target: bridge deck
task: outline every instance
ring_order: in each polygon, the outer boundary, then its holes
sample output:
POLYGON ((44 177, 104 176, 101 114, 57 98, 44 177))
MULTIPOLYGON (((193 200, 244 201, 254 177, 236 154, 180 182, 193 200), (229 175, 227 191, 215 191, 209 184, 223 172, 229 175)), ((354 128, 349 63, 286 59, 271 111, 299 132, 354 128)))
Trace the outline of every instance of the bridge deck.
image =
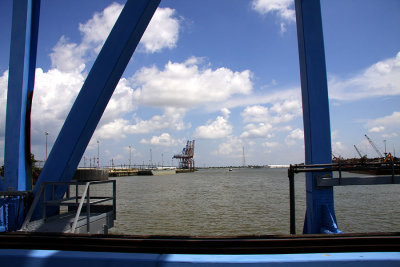
MULTIPOLYGON (((30 232, 50 232, 67 233, 71 233, 72 227, 76 213, 74 212, 68 212, 62 214, 50 217, 45 220, 39 220, 30 222, 24 230, 30 232)), ((103 213, 98 212, 94 213, 90 213, 89 224, 90 233, 102 233, 107 232, 107 229, 113 227, 113 216, 112 212, 105 212, 103 213)), ((75 233, 87 233, 87 213, 82 213, 79 217, 75 233)))

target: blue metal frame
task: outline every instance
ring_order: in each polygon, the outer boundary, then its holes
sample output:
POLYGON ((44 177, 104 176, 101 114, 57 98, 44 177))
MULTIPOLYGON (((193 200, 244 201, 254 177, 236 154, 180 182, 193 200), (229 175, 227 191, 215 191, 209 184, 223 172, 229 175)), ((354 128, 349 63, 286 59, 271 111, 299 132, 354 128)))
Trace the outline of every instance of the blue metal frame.
MULTIPOLYGON (((70 181, 116 86, 158 5, 161 0, 128 0, 91 70, 65 122, 42 171, 34 191, 35 194, 43 181, 70 181)), ((6 129, 5 160, 5 180, 1 188, 4 192, 9 189, 19 191, 29 190, 31 186, 30 169, 30 112, 34 80, 40 4, 40 0, 22 0, 13 2, 13 26, 11 42, 9 81, 6 129)), ((331 163, 331 146, 328 95, 320 4, 319 0, 295 0, 298 36, 303 108, 306 164, 331 163)), ((333 188, 323 189, 316 188, 315 175, 309 174, 306 180, 307 208, 304 229, 304 233, 338 233, 334 211, 333 196, 333 188)), ((65 188, 60 187, 55 191, 56 197, 62 197, 65 188)))
MULTIPOLYGON (((0 191, 22 191, 31 190, 32 185, 31 178, 30 125, 30 117, 35 75, 40 6, 40 0, 22 0, 13 2, 12 25, 10 52, 6 123, 5 146, 5 160, 4 181, 0 180, 0 191)), ((22 223, 23 219, 24 207, 23 198, 20 196, 9 196, 1 199, 0 206, 0 232, 18 230, 22 223)))
MULTIPOLYGON (((323 164, 332 162, 331 153, 331 138, 328 94, 325 57, 321 13, 320 0, 295 0, 298 40, 303 108, 304 139, 305 141, 305 164, 323 164)), ((316 188, 316 175, 333 175, 330 173, 307 173, 306 180, 306 200, 307 204, 306 215, 303 232, 306 234, 319 233, 336 233, 340 232, 337 228, 334 210, 334 201, 333 188, 323 189, 316 188)))
POLYGON ((5 165, 4 182, 1 186, 0 191, 6 191, 10 190, 23 191, 31 189, 31 167, 30 144, 30 116, 35 74, 40 6, 40 0, 22 0, 13 2, 12 28, 10 52, 10 60, 7 102, 6 130, 5 141, 5 165))
MULTIPOLYGON (((128 0, 96 60, 76 99, 45 164, 33 193, 36 193, 42 182, 55 181, 70 181, 74 174, 84 152, 111 97, 129 61, 153 15, 159 4, 160 0, 128 0)), ((56 198, 61 198, 66 188, 60 187, 55 192, 56 198)), ((40 207, 36 210, 40 213, 40 207)))

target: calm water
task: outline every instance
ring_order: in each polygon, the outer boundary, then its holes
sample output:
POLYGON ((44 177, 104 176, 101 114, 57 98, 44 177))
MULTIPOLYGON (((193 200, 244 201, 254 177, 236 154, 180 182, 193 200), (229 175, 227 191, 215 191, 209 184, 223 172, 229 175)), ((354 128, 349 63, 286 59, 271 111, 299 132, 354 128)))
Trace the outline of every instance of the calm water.
MULTIPOLYGON (((114 228, 110 229, 110 233, 121 234, 146 235, 175 235, 208 236, 252 235, 289 234, 289 193, 287 173, 287 169, 235 169, 230 172, 226 169, 207 169, 193 173, 159 176, 137 176, 116 178, 118 198, 117 207, 117 220, 114 228)), ((382 186, 351 186, 335 188, 335 198, 336 214, 340 229, 345 232, 359 232, 400 231, 399 187, 392 185, 382 186)), ((305 183, 303 174, 296 174, 296 217, 297 233, 302 232, 305 209, 305 183)))

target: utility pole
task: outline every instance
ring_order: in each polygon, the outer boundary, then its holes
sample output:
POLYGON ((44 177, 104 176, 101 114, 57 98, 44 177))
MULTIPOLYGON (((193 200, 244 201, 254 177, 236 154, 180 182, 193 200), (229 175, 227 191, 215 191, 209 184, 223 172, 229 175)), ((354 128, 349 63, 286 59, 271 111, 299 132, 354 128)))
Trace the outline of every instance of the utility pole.
POLYGON ((244 146, 242 148, 242 166, 245 167, 246 165, 245 157, 244 146))
POLYGON ((97 153, 98 151, 97 156, 97 166, 99 169, 99 140, 97 140, 98 149, 97 153))
POLYGON ((46 130, 45 135, 46 142, 45 149, 45 162, 47 159, 47 154, 48 140, 48 133, 46 130))
POLYGON ((131 167, 131 146, 129 146, 129 153, 130 151, 129 160, 129 170, 131 167))
POLYGON ((153 164, 152 159, 152 150, 150 147, 150 167, 151 169, 153 164))
POLYGON ((385 150, 384 154, 386 158, 387 153, 386 148, 386 140, 383 140, 384 144, 385 150))

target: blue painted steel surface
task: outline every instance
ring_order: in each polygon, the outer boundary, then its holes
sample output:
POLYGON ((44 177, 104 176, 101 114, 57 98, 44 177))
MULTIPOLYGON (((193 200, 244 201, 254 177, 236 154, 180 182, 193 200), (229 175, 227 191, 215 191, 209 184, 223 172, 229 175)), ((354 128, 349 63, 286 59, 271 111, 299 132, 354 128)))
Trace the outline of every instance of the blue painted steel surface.
POLYGON ((235 265, 246 266, 342 266, 371 266, 369 267, 399 266, 400 262, 400 252, 362 253, 343 253, 289 254, 247 255, 225 255, 161 254, 127 253, 93 252, 54 251, 44 250, 14 250, 2 249, 0 252, 0 262, 6 266, 56 266, 60 267, 81 266, 158 266, 194 266, 229 266, 235 265))
POLYGON ((7 199, 0 199, 0 232, 4 232, 8 231, 8 204, 6 200, 7 199))
POLYGON ((5 148, 5 170, 4 181, 1 186, 0 191, 7 191, 10 189, 16 191, 23 191, 31 189, 30 127, 30 115, 35 73, 39 18, 40 6, 40 0, 22 0, 13 2, 12 28, 10 52, 10 60, 8 85, 7 106, 5 148))
MULTIPOLYGON (((323 35, 320 2, 319 0, 295 0, 297 26, 301 81, 303 108, 304 140, 305 140, 305 160, 306 164, 323 164, 332 162, 331 155, 331 145, 330 124, 328 95, 323 35)), ((334 210, 333 188, 323 189, 316 188, 316 176, 325 174, 317 173, 307 173, 306 180, 306 200, 307 204, 306 215, 303 232, 307 234, 316 233, 334 233, 338 232, 334 210)))
MULTIPOLYGON (((43 181, 67 181, 71 180, 84 152, 103 113, 123 73, 150 20, 159 4, 160 0, 128 0, 96 60, 67 118, 63 126, 50 154, 34 189, 35 194, 43 181)), ((58 188, 56 191, 56 198, 60 198, 64 193, 64 188, 58 188)))
POLYGON ((24 206, 23 199, 20 197, 8 197, 4 198, 0 198, 0 232, 9 232, 18 230, 22 224, 23 220, 24 206))

